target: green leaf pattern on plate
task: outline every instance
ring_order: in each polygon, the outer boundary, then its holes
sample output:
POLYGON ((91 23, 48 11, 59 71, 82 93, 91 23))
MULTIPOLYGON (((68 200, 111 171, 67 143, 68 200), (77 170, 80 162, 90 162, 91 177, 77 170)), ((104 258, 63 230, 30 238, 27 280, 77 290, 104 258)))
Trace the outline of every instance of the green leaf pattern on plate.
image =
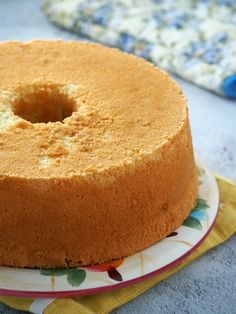
POLYGON ((203 181, 202 182, 202 178, 205 174, 205 170, 202 168, 198 167, 197 169, 198 173, 198 179, 199 185, 202 185, 203 181))
POLYGON ((63 276, 67 275, 67 282, 72 286, 80 286, 84 281, 86 277, 86 271, 83 269, 41 269, 40 272, 42 275, 49 276, 63 276))
POLYGON ((83 269, 74 269, 70 271, 69 271, 67 275, 67 279, 68 283, 72 286, 78 286, 85 280, 86 276, 86 271, 83 269))
POLYGON ((184 222, 183 225, 187 226, 188 227, 200 230, 202 230, 202 228, 201 224, 199 220, 193 217, 189 216, 184 222))
POLYGON ((67 274, 68 273, 68 269, 41 269, 40 272, 42 275, 49 276, 62 276, 67 274))
POLYGON ((198 198, 197 203, 195 207, 192 211, 192 212, 196 211, 194 212, 198 211, 205 210, 208 208, 209 208, 209 206, 205 200, 198 198))
POLYGON ((201 221, 208 219, 207 218, 207 213, 206 211, 209 206, 205 200, 200 198, 198 198, 197 201, 197 203, 195 207, 190 213, 188 218, 184 221, 183 225, 185 226, 199 230, 202 230, 202 226, 201 221))

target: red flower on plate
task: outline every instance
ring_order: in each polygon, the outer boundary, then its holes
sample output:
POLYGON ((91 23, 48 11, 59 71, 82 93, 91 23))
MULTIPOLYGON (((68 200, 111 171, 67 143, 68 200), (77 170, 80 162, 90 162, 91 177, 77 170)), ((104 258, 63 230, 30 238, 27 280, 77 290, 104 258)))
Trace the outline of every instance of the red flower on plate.
POLYGON ((107 272, 109 277, 114 280, 119 281, 123 281, 122 275, 121 275, 117 269, 123 262, 125 260, 122 258, 123 259, 119 259, 106 263, 95 265, 83 267, 84 268, 90 271, 99 272, 107 272))

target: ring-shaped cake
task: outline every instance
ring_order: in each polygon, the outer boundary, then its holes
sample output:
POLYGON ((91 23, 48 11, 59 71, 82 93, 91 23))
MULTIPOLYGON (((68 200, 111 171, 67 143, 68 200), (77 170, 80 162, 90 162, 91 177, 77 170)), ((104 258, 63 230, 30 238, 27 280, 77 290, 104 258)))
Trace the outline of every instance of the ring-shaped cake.
POLYGON ((104 262, 130 255, 151 245, 166 236, 183 222, 195 204, 197 193, 197 175, 193 152, 186 101, 179 86, 164 72, 142 59, 97 44, 55 41, 33 41, 28 43, 10 42, 0 44, 0 252, 0 265, 19 267, 74 267, 104 262))

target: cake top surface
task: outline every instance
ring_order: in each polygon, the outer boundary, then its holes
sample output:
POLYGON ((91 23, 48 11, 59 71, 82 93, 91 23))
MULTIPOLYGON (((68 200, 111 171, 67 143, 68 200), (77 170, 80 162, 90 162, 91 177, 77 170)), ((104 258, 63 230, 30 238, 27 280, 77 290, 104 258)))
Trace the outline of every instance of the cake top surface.
POLYGON ((178 85, 165 73, 144 60, 101 45, 86 43, 54 41, 33 41, 28 43, 10 42, 0 44, 0 177, 39 177, 43 178, 84 176, 119 167, 125 164, 131 165, 145 156, 150 156, 158 152, 158 148, 168 143, 183 126, 187 116, 186 101, 178 85))

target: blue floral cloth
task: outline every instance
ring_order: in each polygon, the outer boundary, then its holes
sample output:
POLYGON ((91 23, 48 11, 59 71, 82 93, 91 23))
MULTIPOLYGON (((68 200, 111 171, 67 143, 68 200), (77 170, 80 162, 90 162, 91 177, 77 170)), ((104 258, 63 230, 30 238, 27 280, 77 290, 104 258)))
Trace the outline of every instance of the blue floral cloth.
POLYGON ((117 47, 127 52, 132 53, 149 60, 162 68, 174 73, 191 82, 222 95, 236 99, 236 0, 230 0, 129 0, 96 0, 92 1, 82 0, 44 0, 43 9, 51 21, 64 28, 73 31, 79 35, 108 45, 117 47))

